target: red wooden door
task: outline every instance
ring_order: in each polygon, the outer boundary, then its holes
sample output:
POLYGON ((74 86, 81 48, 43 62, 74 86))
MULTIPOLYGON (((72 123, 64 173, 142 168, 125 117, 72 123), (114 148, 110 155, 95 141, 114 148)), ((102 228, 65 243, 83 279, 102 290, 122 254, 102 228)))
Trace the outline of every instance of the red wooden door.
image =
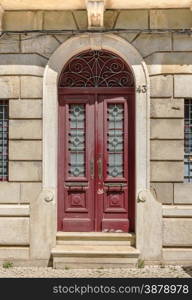
POLYGON ((64 67, 59 79, 59 131, 58 176, 58 229, 66 231, 121 231, 125 232, 134 230, 135 182, 135 154, 134 125, 135 105, 134 100, 135 86, 134 77, 130 68, 121 57, 106 50, 87 50, 72 57, 64 67))
POLYGON ((79 95, 77 94, 73 95, 65 94, 60 97, 59 120, 59 180, 58 195, 59 199, 58 212, 58 229, 65 231, 104 231, 127 232, 133 229, 133 223, 132 216, 134 208, 130 201, 133 196, 134 185, 132 184, 132 193, 129 189, 129 182, 133 184, 134 172, 133 166, 134 158, 133 151, 127 150, 132 148, 131 144, 133 143, 131 130, 133 130, 132 109, 132 95, 118 95, 102 94, 95 91, 94 93, 79 95), (129 162, 129 154, 132 162, 129 162), (132 174, 129 172, 132 167, 132 174))

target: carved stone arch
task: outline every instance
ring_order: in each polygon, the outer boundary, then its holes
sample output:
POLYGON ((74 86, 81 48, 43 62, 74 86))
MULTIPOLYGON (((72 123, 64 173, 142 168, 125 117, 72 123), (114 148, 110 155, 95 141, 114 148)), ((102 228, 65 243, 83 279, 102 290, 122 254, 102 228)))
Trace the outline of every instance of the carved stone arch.
MULTIPOLYGON (((90 49, 95 50, 105 50, 116 54, 125 61, 132 71, 134 78, 135 86, 140 92, 136 92, 136 152, 136 196, 141 191, 149 188, 149 128, 149 80, 147 68, 142 57, 136 49, 129 43, 123 39, 115 35, 109 34, 98 35, 99 34, 86 34, 70 38, 61 45, 52 55, 45 69, 43 85, 43 189, 47 189, 53 192, 54 196, 54 201, 47 203, 44 207, 44 211, 39 213, 46 216, 47 222, 43 229, 43 233, 47 232, 47 239, 44 245, 45 250, 47 254, 56 243, 56 227, 57 183, 57 167, 58 129, 58 84, 60 75, 64 66, 71 58, 79 53, 86 51, 90 49), (55 225, 50 234, 50 227, 55 225), (144 85, 147 89, 141 89, 144 85)), ((136 204, 136 246, 142 252, 146 241, 144 241, 145 232, 144 219, 144 204, 136 204)))

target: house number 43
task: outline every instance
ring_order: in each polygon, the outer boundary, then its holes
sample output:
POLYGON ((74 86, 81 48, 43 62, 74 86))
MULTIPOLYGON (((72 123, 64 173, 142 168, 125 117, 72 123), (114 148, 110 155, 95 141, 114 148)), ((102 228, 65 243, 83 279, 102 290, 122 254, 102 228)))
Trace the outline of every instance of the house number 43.
POLYGON ((138 93, 146 93, 147 91, 147 86, 145 85, 141 85, 143 86, 139 85, 136 90, 138 93))

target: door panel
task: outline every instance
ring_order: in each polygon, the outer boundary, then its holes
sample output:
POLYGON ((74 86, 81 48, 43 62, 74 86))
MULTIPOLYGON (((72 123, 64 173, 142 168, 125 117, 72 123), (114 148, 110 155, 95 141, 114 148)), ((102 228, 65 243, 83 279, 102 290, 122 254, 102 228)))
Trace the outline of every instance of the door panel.
POLYGON ((102 167, 102 177, 98 177, 98 186, 97 190, 99 191, 98 199, 100 215, 100 219, 99 222, 101 231, 120 231, 127 232, 129 227, 128 214, 128 115, 127 100, 122 96, 99 96, 98 101, 98 124, 100 124, 100 132, 98 135, 98 149, 102 151, 102 160, 99 152, 97 158, 102 167))
POLYGON ((60 230, 71 231, 94 231, 94 191, 93 176, 94 140, 94 130, 92 130, 92 125, 94 129, 94 114, 93 97, 80 95, 78 96, 63 96, 65 97, 61 100, 63 109, 60 109, 60 128, 63 128, 63 133, 60 129, 60 138, 63 142, 60 148, 60 157, 64 155, 64 163, 63 168, 59 174, 61 177, 59 180, 60 185, 59 190, 60 205, 59 209, 61 214, 59 224, 60 230))
POLYGON ((129 232, 129 216, 128 203, 129 199, 128 184, 129 175, 128 168, 128 146, 129 135, 128 108, 129 98, 122 95, 113 95, 85 94, 83 95, 62 95, 60 99, 59 118, 59 178, 58 195, 59 199, 58 212, 58 229, 65 231, 118 231, 129 232))

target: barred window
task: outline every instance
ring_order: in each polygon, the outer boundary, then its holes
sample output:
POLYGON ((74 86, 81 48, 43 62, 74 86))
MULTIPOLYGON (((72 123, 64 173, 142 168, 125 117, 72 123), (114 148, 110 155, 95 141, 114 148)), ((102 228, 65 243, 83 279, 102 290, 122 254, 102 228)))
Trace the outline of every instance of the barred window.
POLYGON ((0 181, 7 181, 8 179, 8 101, 2 100, 0 100, 0 181))
POLYGON ((192 182, 192 99, 185 99, 185 113, 184 120, 185 124, 184 135, 184 166, 185 164, 184 171, 184 181, 187 182, 192 182))

